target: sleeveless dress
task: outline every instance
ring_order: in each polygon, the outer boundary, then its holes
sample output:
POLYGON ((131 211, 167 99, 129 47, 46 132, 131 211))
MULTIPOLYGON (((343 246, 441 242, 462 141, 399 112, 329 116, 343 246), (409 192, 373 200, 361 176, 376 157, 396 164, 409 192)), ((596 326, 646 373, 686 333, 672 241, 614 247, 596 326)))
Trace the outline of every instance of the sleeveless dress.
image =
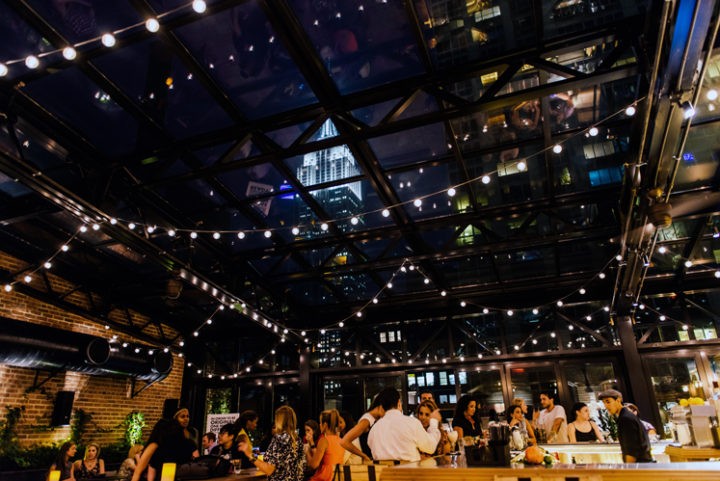
POLYGON ((591 424, 591 428, 589 432, 581 432, 575 425, 575 434, 577 442, 590 442, 597 441, 598 439, 594 429, 591 424))
POLYGON ((319 466, 309 481, 331 481, 333 477, 336 464, 343 464, 345 450, 340 444, 340 438, 336 435, 323 435, 328 442, 328 446, 325 451, 319 466))
POLYGON ((79 479, 96 478, 100 476, 99 471, 100 466, 99 465, 99 459, 95 465, 92 469, 88 469, 86 465, 84 459, 81 462, 81 467, 80 472, 75 473, 75 477, 79 479))

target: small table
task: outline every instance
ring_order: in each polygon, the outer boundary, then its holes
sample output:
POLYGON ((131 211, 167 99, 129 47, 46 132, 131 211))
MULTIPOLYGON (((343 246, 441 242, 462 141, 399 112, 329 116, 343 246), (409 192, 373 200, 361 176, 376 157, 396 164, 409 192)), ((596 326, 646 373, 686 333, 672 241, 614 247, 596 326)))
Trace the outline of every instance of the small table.
POLYGON ((233 473, 223 477, 211 478, 215 481, 238 481, 265 480, 267 479, 267 475, 258 469, 254 468, 250 469, 242 469, 238 475, 233 473))
POLYGON ((667 454, 672 462, 699 461, 707 461, 713 459, 720 459, 720 449, 708 448, 684 447, 669 445, 665 449, 665 454, 667 454))

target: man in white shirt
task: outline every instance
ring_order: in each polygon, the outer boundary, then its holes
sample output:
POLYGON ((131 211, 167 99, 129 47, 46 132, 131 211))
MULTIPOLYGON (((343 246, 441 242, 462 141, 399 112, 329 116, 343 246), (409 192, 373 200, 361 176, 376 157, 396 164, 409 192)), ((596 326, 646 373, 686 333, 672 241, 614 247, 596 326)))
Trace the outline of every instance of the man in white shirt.
POLYGON ((540 394, 540 403, 544 409, 539 414, 537 422, 539 428, 544 430, 546 434, 548 443, 560 444, 564 444, 568 443, 567 430, 567 419, 565 411, 562 406, 554 404, 556 395, 552 392, 544 392, 540 394))
POLYGON ((373 459, 381 460, 421 461, 420 452, 431 454, 435 451, 440 440, 441 434, 438 428, 441 417, 438 409, 431 413, 430 424, 426 432, 419 420, 413 417, 403 415, 401 410, 402 406, 399 393, 395 389, 395 394, 388 397, 382 406, 385 410, 385 414, 381 419, 377 420, 370 431, 368 438, 368 444, 372 451, 373 459))

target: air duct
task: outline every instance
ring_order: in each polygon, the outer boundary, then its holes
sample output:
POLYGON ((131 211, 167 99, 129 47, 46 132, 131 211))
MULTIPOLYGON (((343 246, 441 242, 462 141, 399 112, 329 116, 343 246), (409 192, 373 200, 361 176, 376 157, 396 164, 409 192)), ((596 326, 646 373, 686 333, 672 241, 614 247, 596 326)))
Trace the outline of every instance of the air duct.
POLYGON ((0 363, 12 366, 53 371, 71 371, 84 373, 90 375, 111 375, 131 377, 142 381, 155 382, 164 379, 172 370, 173 363, 172 354, 158 351, 150 355, 146 346, 137 354, 132 348, 127 352, 113 349, 107 340, 94 336, 0 317, 0 363))

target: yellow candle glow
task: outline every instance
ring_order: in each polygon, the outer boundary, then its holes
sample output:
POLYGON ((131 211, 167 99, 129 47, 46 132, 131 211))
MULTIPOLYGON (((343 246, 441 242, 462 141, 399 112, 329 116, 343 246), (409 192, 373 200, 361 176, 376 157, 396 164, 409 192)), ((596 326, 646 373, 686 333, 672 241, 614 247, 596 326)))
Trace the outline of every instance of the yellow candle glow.
POLYGON ((176 463, 164 463, 162 467, 161 477, 161 481, 174 481, 175 477, 176 467, 176 463))
POLYGON ((48 477, 48 481, 60 481, 61 471, 57 470, 51 470, 48 477))

